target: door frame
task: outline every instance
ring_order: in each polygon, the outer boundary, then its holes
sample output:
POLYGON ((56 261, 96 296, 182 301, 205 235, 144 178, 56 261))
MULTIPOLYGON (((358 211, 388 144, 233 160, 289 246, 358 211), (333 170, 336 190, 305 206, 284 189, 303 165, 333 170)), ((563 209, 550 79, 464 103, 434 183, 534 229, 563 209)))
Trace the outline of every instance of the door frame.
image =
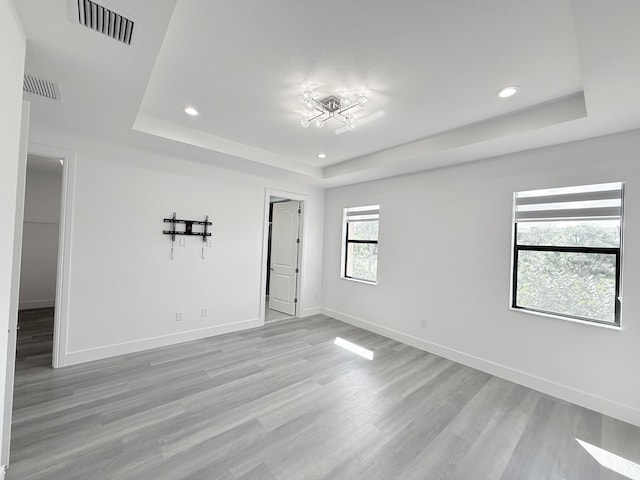
POLYGON ((52 361, 52 368, 58 368, 66 366, 66 358, 68 339, 69 285, 73 204, 75 185, 76 153, 71 151, 57 147, 52 147, 30 142, 28 146, 28 154, 32 154, 47 157, 59 158, 63 160, 61 194, 59 218, 58 250, 56 283, 55 304, 52 361))
POLYGON ((305 207, 307 195, 281 190, 265 187, 264 212, 263 239, 262 266, 260 296, 260 324, 264 326, 265 318, 266 301, 265 297, 267 276, 269 272, 269 265, 267 265, 267 254, 269 242, 269 219, 270 199, 272 196, 301 202, 301 214, 299 227, 300 235, 300 244, 298 254, 298 265, 299 271, 296 282, 296 296, 298 301, 295 305, 295 310, 294 317, 298 317, 300 310, 300 306, 302 302, 302 282, 304 269, 305 233, 306 232, 305 207))
POLYGON ((5 371, 2 412, 2 423, 0 443, 0 479, 4 479, 10 460, 11 426, 12 426, 17 336, 19 303, 19 295, 24 212, 26 177, 26 163, 30 121, 30 102, 23 100, 21 110, 18 158, 16 177, 16 196, 14 216, 14 225, 9 300, 7 340, 4 365, 5 371))

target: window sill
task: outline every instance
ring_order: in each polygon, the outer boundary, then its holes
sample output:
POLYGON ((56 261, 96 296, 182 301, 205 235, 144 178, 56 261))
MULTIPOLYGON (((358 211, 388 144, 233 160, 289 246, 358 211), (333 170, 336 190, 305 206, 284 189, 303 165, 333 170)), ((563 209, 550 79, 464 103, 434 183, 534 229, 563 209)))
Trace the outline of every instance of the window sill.
POLYGON ((593 322, 588 321, 584 320, 575 319, 568 317, 529 310, 521 308, 510 307, 508 308, 512 311, 517 312, 561 320, 573 323, 575 323, 612 330, 621 331, 622 329, 621 325, 616 325, 593 322))
POLYGON ((341 276, 340 278, 343 280, 351 281, 352 282, 365 284, 370 285, 377 285, 377 281, 370 281, 352 278, 341 276))

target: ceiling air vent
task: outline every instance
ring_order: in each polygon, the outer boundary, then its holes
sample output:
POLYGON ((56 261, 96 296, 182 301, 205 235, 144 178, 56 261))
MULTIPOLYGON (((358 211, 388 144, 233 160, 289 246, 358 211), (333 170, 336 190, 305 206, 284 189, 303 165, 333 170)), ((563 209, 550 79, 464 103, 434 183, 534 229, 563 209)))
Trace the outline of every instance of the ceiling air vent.
POLYGON ((79 23, 91 29, 128 45, 132 44, 131 43, 134 25, 133 21, 113 11, 90 0, 77 0, 78 10, 78 17, 79 23))
POLYGON ((23 80, 23 91, 35 95, 58 101, 61 101, 60 87, 59 84, 45 80, 26 74, 25 73, 23 80))

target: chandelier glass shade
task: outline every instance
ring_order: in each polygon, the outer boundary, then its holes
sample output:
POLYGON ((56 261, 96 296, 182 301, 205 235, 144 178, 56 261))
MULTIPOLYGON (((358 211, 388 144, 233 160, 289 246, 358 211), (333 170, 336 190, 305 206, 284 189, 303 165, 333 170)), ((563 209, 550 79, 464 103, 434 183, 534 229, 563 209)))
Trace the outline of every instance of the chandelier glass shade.
POLYGON ((338 120, 345 125, 349 129, 354 129, 356 125, 356 119, 351 109, 362 109, 369 99, 364 95, 358 95, 356 102, 353 102, 351 98, 347 96, 339 98, 333 95, 321 100, 316 99, 311 90, 307 90, 302 94, 302 98, 307 114, 300 120, 300 124, 304 129, 313 124, 318 128, 322 128, 327 120, 332 119, 338 120))

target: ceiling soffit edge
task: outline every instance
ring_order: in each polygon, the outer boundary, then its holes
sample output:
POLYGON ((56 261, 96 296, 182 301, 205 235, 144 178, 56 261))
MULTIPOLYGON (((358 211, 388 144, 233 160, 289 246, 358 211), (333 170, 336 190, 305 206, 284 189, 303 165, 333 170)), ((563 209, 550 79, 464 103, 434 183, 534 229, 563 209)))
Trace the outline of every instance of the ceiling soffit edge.
POLYGON ((323 178, 330 178, 413 159, 423 158, 435 153, 453 149, 521 133, 570 121, 587 117, 587 113, 584 92, 580 92, 512 113, 492 118, 447 131, 405 144, 328 166, 323 169, 323 178))

